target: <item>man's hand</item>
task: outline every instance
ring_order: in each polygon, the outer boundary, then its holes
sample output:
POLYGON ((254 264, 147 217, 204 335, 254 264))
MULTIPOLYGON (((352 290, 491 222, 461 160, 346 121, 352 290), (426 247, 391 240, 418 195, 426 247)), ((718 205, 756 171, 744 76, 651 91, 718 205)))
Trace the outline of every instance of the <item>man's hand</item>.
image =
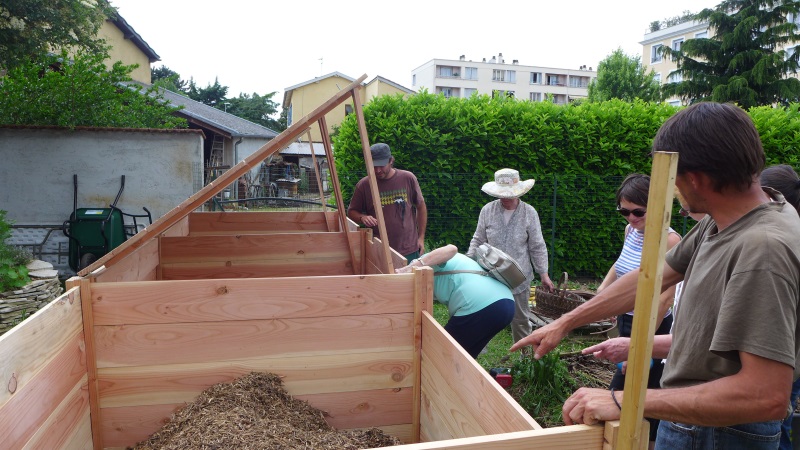
POLYGON ((365 214, 361 217, 361 223, 366 226, 369 227, 374 227, 378 225, 378 222, 376 218, 372 216, 365 214))
POLYGON ((425 251, 424 244, 424 236, 420 236, 418 240, 418 250, 420 255, 424 255, 425 251))
POLYGON ((563 330, 560 324, 556 321, 535 330, 528 336, 515 343, 510 349, 510 351, 515 351, 527 346, 531 346, 533 350, 534 359, 540 359, 558 345, 568 333, 568 330, 563 330))
POLYGON ((582 354, 585 355, 591 354, 596 358, 609 360, 610 362, 617 363, 624 361, 627 361, 630 347, 630 338, 626 337, 616 337, 586 348, 582 350, 582 354))
MULTIPOLYGON (((566 425, 581 424, 593 425, 602 422, 619 419, 621 415, 621 411, 615 403, 611 396, 612 392, 604 389, 582 388, 571 395, 564 404, 562 410, 562 417, 566 425)), ((617 401, 622 404, 623 393, 619 391, 614 391, 617 401)))

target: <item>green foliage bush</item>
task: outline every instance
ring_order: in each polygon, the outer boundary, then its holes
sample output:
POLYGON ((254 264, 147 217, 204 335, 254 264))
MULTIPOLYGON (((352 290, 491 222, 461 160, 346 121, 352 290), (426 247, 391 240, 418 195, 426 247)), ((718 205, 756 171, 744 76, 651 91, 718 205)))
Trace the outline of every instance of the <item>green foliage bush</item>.
POLYGON ((137 128, 186 128, 186 120, 173 115, 177 109, 166 104, 162 96, 153 87, 146 90, 131 81, 129 74, 137 66, 125 66, 118 62, 108 70, 103 61, 107 56, 104 52, 94 53, 78 52, 70 57, 65 51, 58 55, 49 55, 37 60, 32 60, 8 71, 0 83, 0 124, 75 127, 79 126, 137 128))
MULTIPOLYGON (((390 145, 397 167, 411 171, 418 177, 429 211, 427 237, 434 241, 454 243, 464 252, 474 232, 481 207, 492 199, 479 190, 484 182, 493 180, 494 171, 504 167, 516 168, 524 178, 537 179, 534 189, 522 199, 537 208, 551 257, 551 275, 563 271, 582 276, 602 277, 618 255, 621 244, 624 221, 614 213, 614 191, 625 176, 634 172, 650 173, 652 140, 661 124, 679 109, 670 105, 616 100, 570 105, 522 101, 504 97, 473 96, 467 99, 446 97, 423 92, 404 99, 401 95, 376 97, 363 108, 370 143, 384 142, 390 145)), ((798 167, 800 115, 797 104, 785 109, 755 108, 749 111, 762 136, 769 164, 786 163, 798 167)), ((354 184, 366 174, 355 114, 344 120, 334 141, 336 161, 345 202, 349 202, 354 184)), ((673 227, 683 232, 683 218, 677 217, 677 201, 673 213, 673 227)))
POLYGON ((0 209, 0 292, 4 292, 24 286, 30 281, 26 265, 31 259, 27 253, 15 247, 6 244, 6 240, 11 237, 11 224, 5 218, 7 212, 0 209))

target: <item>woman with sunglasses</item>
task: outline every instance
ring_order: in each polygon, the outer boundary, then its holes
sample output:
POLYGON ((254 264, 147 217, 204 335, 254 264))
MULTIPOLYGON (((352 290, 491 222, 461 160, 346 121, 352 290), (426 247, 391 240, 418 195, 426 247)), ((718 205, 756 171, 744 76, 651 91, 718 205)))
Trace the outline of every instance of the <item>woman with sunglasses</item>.
MULTIPOLYGON (((616 192, 617 212, 625 218, 628 223, 625 229, 623 248, 617 260, 612 266, 597 290, 598 294, 618 278, 629 272, 639 268, 641 261, 650 178, 647 174, 631 174, 625 178, 616 192)), ((675 286, 661 294, 659 305, 659 317, 663 318, 656 330, 655 335, 669 334, 672 323, 671 307, 675 297, 675 286)), ((648 381, 648 388, 659 388, 663 365, 660 359, 654 361, 651 366, 648 381)), ((631 333, 633 312, 618 316, 617 323, 620 336, 629 337, 631 333)), ((610 388, 616 390, 624 390, 625 376, 619 364, 610 384, 610 388)), ((675 246, 682 237, 670 227, 667 239, 667 250, 675 246)), ((659 421, 649 418, 650 424, 650 441, 654 443, 659 421)), ((627 347, 618 349, 627 352, 627 347)), ((610 353, 614 349, 605 349, 610 353)))

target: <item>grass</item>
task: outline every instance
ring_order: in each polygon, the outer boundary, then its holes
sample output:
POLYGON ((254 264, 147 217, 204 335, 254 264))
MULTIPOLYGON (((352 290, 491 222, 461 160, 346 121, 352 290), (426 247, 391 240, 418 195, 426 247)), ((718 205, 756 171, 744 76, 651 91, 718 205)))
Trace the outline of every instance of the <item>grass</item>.
MULTIPOLYGON (((568 396, 579 387, 590 384, 590 377, 583 373, 571 370, 561 356, 578 352, 584 348, 604 339, 601 335, 572 334, 561 342, 555 350, 538 361, 521 352, 508 353, 508 349, 513 345, 510 327, 506 327, 492 339, 486 347, 487 352, 477 357, 477 362, 488 371, 492 368, 511 368, 514 379, 513 386, 507 391, 537 422, 546 427, 563 425, 561 414, 562 405, 568 396)), ((435 318, 443 327, 449 319, 447 306, 435 301, 433 310, 435 318)), ((595 280, 580 282, 569 281, 568 289, 580 289, 595 290, 599 282, 595 280)))

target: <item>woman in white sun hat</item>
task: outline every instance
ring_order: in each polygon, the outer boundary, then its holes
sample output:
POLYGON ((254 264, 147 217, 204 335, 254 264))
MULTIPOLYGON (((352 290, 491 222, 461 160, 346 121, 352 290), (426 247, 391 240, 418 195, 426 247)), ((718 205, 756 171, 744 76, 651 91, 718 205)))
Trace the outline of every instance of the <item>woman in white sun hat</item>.
POLYGON ((476 249, 483 243, 487 243, 505 252, 518 262, 526 276, 526 281, 512 291, 515 302, 515 314, 511 324, 513 341, 515 342, 529 335, 532 330, 529 302, 531 286, 534 271, 540 275, 543 286, 551 291, 554 287, 548 273, 548 256, 546 244, 543 238, 538 213, 531 205, 521 201, 519 197, 525 194, 533 187, 535 180, 521 181, 518 170, 504 168, 495 172, 495 181, 483 184, 482 191, 489 195, 499 199, 487 203, 481 210, 475 232, 470 244, 467 256, 474 257, 476 249))

